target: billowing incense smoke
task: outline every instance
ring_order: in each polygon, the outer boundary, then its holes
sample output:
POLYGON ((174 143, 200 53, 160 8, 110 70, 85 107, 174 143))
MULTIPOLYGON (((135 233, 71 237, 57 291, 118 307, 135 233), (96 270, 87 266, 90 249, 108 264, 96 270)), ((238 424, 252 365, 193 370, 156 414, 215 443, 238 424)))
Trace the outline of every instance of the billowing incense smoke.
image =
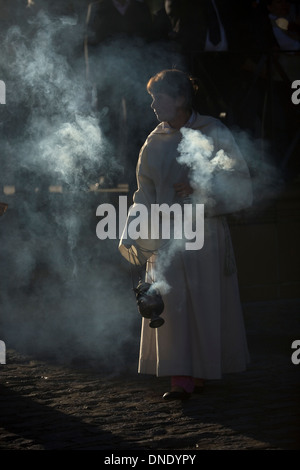
MULTIPOLYGON (((193 200, 206 204, 207 209, 216 215, 224 209, 224 213, 237 212, 243 209, 257 211, 261 210, 262 206, 270 204, 274 198, 279 195, 283 188, 283 182, 279 171, 271 162, 269 151, 262 155, 262 142, 252 139, 244 132, 237 129, 233 130, 232 137, 224 130, 218 129, 216 136, 224 147, 218 150, 214 148, 213 134, 212 138, 192 129, 181 129, 183 137, 178 149, 180 154, 178 161, 190 169, 191 184, 194 190, 193 200), (250 171, 253 199, 252 209, 248 206, 249 194, 246 175, 250 171)), ((264 150, 268 150, 265 142, 264 144, 264 150)))
MULTIPOLYGON (((148 44, 138 39, 130 41, 112 41, 90 57, 88 81, 86 75, 83 51, 84 24, 78 23, 75 17, 48 16, 42 9, 22 24, 10 26, 1 46, 0 77, 6 83, 6 106, 1 105, 1 186, 15 186, 16 192, 12 196, 2 195, 9 205, 8 211, 0 221, 1 241, 0 339, 5 341, 8 349, 15 347, 32 354, 47 354, 63 361, 87 362, 94 360, 96 364, 113 372, 135 365, 140 321, 135 304, 129 267, 118 251, 118 240, 99 240, 95 232, 97 221, 95 215, 98 205, 108 200, 109 196, 88 191, 103 175, 107 183, 125 182, 129 173, 134 170, 139 148, 156 123, 145 88, 148 79, 161 69, 175 67, 185 69, 181 58, 157 45, 148 44), (126 128, 119 139, 110 139, 108 129, 113 109, 116 116, 126 118, 126 128), (91 95, 95 79, 99 90, 99 101, 97 109, 92 106, 91 95), (136 122, 145 124, 138 135, 131 130, 136 122), (131 155, 131 166, 125 168, 122 154, 131 155), (129 147, 135 136, 134 146, 129 147)), ((211 178, 201 167, 202 178, 211 178)))
POLYGON ((83 50, 84 24, 78 24, 75 17, 50 16, 41 10, 26 23, 9 27, 2 46, 0 63, 1 79, 5 80, 7 90, 6 103, 1 120, 1 138, 0 148, 2 160, 1 186, 15 186, 15 194, 1 197, 9 202, 9 209, 1 221, 1 322, 0 339, 5 341, 8 349, 16 347, 28 353, 47 354, 59 360, 89 363, 94 360, 97 365, 112 372, 135 366, 138 344, 138 330, 140 322, 135 303, 129 267, 118 252, 118 240, 99 240, 96 236, 96 209, 99 204, 109 200, 109 194, 89 192, 89 188, 103 177, 109 186, 125 182, 129 171, 120 157, 128 148, 132 153, 133 169, 138 157, 138 146, 120 148, 107 131, 108 116, 113 110, 120 115, 120 104, 128 107, 124 111, 129 139, 133 122, 144 122, 145 130, 141 132, 139 146, 144 141, 154 120, 145 86, 149 77, 164 66, 180 65, 180 61, 164 56, 155 48, 140 41, 115 41, 102 47, 96 56, 90 58, 90 77, 87 81, 83 50), (90 97, 93 79, 98 83, 100 100, 96 109, 90 97), (136 103, 132 117, 130 102, 136 103), (105 100, 108 86, 110 101, 105 100))
MULTIPOLYGON (((218 129, 217 136, 224 145, 224 149, 215 150, 213 138, 206 136, 199 131, 187 128, 181 128, 182 139, 178 147, 179 156, 177 161, 189 169, 190 183, 193 188, 193 194, 183 202, 194 206, 199 203, 204 204, 206 213, 212 215, 231 214, 236 217, 256 215, 271 204, 284 188, 284 184, 280 172, 271 162, 270 156, 267 151, 267 143, 251 139, 245 132, 235 129, 233 133, 236 139, 230 137, 226 129, 218 129), (230 149, 230 145, 234 145, 235 149, 227 152, 226 147, 230 149), (248 174, 252 178, 249 186, 248 174), (262 154, 262 144, 266 153, 262 154), (237 148, 235 141, 240 144, 237 148)), ((171 289, 165 277, 166 272, 179 249, 184 249, 183 240, 171 240, 164 244, 160 252, 160 256, 151 275, 155 280, 154 287, 160 290, 162 294, 168 293, 171 289)), ((205 231, 204 242, 205 244, 205 237, 210 235, 205 231)))
POLYGON ((251 178, 253 189, 253 202, 252 209, 249 209, 249 213, 256 215, 263 213, 264 209, 268 208, 283 192, 286 186, 284 171, 275 163, 271 148, 271 144, 267 140, 250 136, 247 132, 236 127, 232 129, 232 133, 246 161, 250 171, 251 178))

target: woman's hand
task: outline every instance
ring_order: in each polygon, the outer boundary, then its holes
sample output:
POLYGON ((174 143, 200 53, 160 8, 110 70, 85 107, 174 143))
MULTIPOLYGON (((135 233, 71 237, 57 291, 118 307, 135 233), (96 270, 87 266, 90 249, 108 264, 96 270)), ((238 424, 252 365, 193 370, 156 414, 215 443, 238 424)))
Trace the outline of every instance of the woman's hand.
POLYGON ((180 183, 175 183, 173 186, 175 190, 177 196, 183 198, 188 196, 193 193, 193 189, 188 182, 178 182, 180 183))

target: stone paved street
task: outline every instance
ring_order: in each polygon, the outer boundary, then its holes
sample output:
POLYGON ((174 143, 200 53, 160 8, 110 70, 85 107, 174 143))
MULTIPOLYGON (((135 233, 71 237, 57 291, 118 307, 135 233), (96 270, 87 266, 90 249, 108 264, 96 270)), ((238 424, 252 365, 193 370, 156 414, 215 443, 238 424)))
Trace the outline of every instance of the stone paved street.
POLYGON ((189 401, 166 403, 160 398, 170 385, 167 378, 140 376, 133 370, 126 374, 107 376, 96 367, 64 365, 22 354, 15 350, 7 350, 7 363, 1 365, 0 390, 0 450, 98 450, 115 451, 129 450, 160 451, 233 450, 300 450, 300 440, 299 400, 300 394, 300 365, 293 364, 291 344, 296 339, 300 339, 299 318, 299 301, 281 301, 280 302, 248 304, 244 305, 245 318, 252 361, 247 371, 241 374, 225 376, 223 381, 209 381, 203 394, 193 396, 189 401))

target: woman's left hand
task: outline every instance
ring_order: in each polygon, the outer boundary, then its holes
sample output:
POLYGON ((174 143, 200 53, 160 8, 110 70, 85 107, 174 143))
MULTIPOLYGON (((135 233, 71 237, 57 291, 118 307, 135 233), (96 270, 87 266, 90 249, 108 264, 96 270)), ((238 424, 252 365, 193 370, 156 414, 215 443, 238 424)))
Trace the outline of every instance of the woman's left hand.
POLYGON ((178 182, 180 183, 175 183, 173 186, 175 190, 177 196, 183 198, 188 196, 193 193, 193 189, 188 182, 178 182))

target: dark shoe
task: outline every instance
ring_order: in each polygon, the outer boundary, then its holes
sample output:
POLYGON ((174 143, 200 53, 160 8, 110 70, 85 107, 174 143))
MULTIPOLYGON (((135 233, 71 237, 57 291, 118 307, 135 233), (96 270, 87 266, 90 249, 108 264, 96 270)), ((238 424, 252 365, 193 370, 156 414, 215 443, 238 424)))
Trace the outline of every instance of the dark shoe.
POLYGON ((190 398, 191 394, 183 390, 181 391, 171 391, 167 392, 163 395, 163 399, 168 401, 175 400, 186 400, 190 398))

